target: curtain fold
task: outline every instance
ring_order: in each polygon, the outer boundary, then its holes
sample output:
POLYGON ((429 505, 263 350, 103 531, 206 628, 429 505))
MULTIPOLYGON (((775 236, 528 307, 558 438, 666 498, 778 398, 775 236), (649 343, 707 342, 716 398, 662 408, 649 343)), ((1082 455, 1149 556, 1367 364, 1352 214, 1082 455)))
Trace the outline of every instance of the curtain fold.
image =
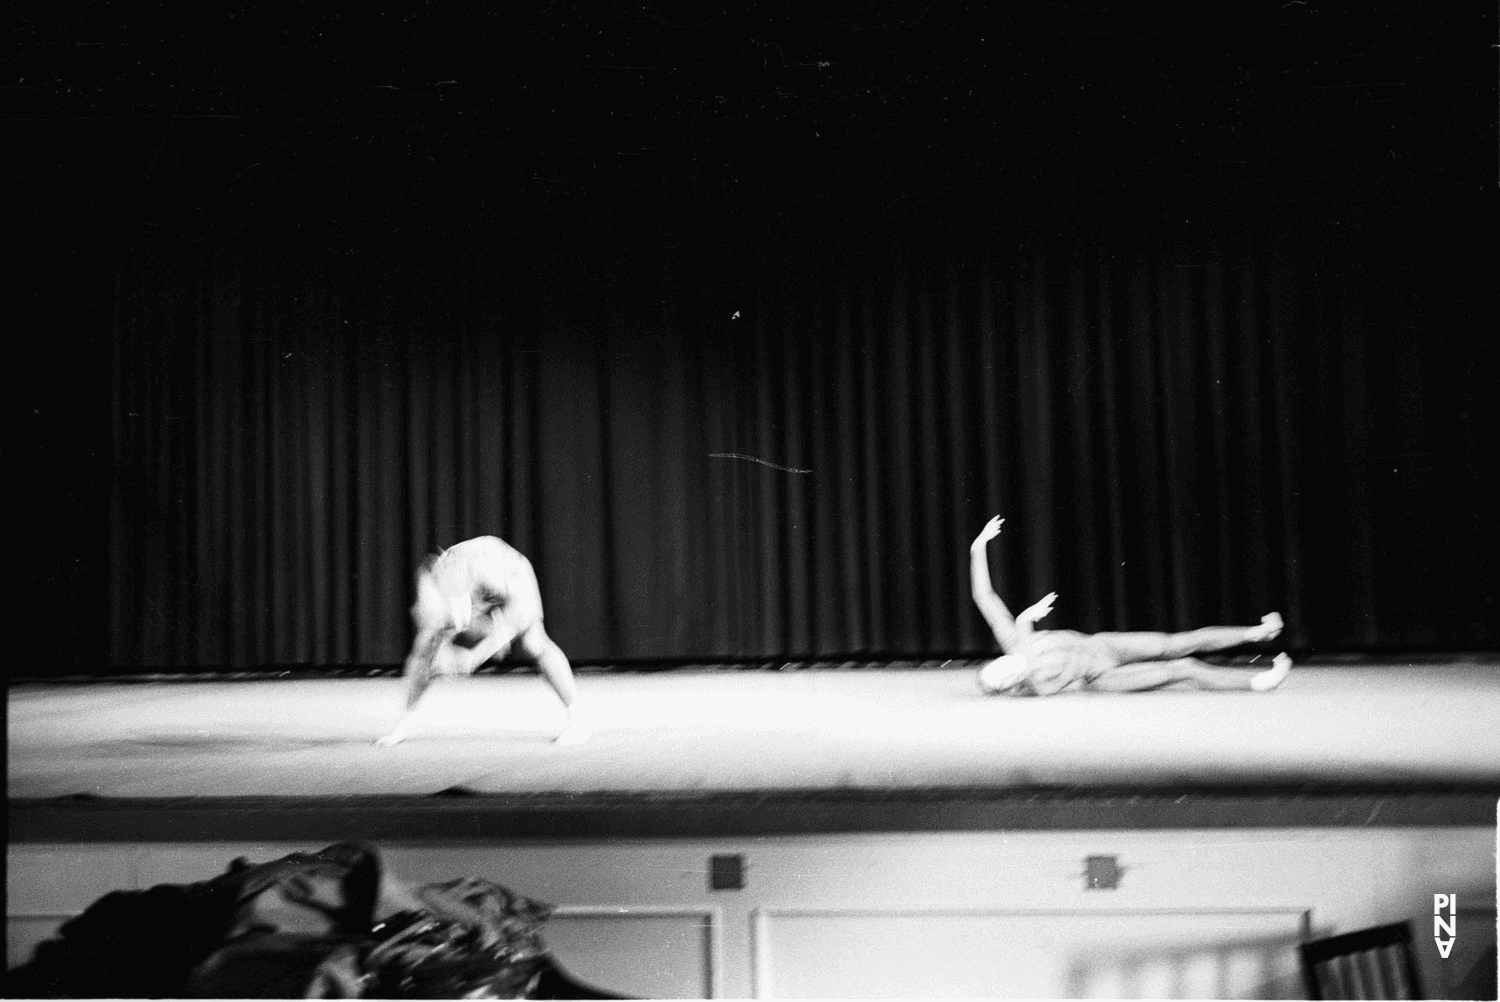
POLYGON ((998 591, 1017 610, 1050 589, 1061 594, 1050 625, 1083 629, 1182 629, 1285 612, 1294 648, 1493 647, 1491 531, 1478 528, 1492 482, 1482 470, 1494 404, 1454 342, 1425 328, 1424 307, 1357 238, 1296 242, 1253 224, 1206 233, 1165 227, 1107 235, 1013 234, 972 224, 809 231, 790 226, 732 245, 699 226, 559 227, 513 253, 466 257, 420 244, 361 255, 269 233, 133 240, 118 258, 113 329, 107 657, 115 669, 394 664, 404 656, 412 570, 424 554, 482 532, 504 536, 537 564, 550 629, 576 661, 971 656, 995 647, 967 594, 967 542, 991 513, 1008 517, 992 556, 998 591))

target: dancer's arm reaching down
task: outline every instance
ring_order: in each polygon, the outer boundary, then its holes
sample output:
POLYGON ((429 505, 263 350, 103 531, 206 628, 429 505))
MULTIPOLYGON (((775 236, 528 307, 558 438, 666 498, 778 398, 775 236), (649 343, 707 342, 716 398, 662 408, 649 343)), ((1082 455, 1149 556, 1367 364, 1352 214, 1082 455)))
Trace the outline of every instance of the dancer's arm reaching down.
POLYGON ((975 603, 1001 647, 1007 653, 1018 653, 1021 648, 1021 638, 1015 620, 1004 603, 994 591, 989 574, 987 547, 988 542, 998 536, 1004 520, 998 515, 989 520, 970 546, 970 561, 971 593, 975 603))

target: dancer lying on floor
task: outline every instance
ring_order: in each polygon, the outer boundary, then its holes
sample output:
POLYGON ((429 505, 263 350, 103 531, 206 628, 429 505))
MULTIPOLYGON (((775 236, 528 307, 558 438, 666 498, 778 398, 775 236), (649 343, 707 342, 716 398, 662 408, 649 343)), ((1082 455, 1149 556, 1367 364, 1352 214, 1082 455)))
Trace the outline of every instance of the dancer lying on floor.
POLYGON ((408 684, 406 711, 395 728, 376 743, 385 746, 397 744, 409 735, 418 701, 437 677, 447 675, 470 675, 486 662, 512 652, 534 661, 568 711, 569 725, 555 740, 560 744, 580 743, 588 738, 591 730, 580 711, 575 683, 567 657, 545 631, 538 584, 529 559, 497 537, 484 536, 459 543, 424 561, 417 574, 417 597, 411 611, 417 633, 403 670, 408 684))
POLYGON ((970 564, 972 597, 1005 653, 982 668, 978 684, 988 693, 1048 696, 1075 684, 1096 691, 1129 692, 1150 690, 1185 682, 1202 689, 1267 691, 1280 685, 1293 665, 1286 653, 1276 655, 1272 668, 1257 672, 1214 666, 1188 655, 1272 640, 1282 632, 1283 620, 1275 611, 1264 616, 1260 625, 1249 627, 1209 627, 1183 633, 1138 632, 1085 634, 1068 630, 1034 630, 1034 624, 1050 612, 1057 593, 1050 593, 1013 618, 991 585, 986 544, 998 535, 1003 521, 998 515, 990 520, 971 544, 970 564))

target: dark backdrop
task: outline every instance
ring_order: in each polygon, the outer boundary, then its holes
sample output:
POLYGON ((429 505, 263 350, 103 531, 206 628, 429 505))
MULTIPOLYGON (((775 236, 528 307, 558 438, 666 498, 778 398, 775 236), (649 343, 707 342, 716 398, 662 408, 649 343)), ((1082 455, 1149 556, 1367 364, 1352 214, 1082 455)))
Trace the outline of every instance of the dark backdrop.
POLYGON ((1183 23, 1098 4, 1017 5, 1003 14, 894 4, 879 13, 573 8, 442 17, 420 12, 278 19, 234 8, 149 24, 105 6, 15 14, 21 71, 5 91, 14 173, 10 269, 19 390, 13 396, 22 654, 13 673, 397 663, 405 651, 411 568, 424 552, 485 531, 509 538, 537 563, 551 630, 575 659, 587 661, 946 656, 992 649, 966 592, 966 543, 992 512, 1009 517, 994 560, 1000 592, 1016 605, 1057 589, 1056 625, 1092 630, 1182 628, 1285 612, 1296 651, 1447 650, 1495 647, 1495 154, 1493 18, 1399 9, 1335 18, 1302 5, 1228 6, 1183 23))

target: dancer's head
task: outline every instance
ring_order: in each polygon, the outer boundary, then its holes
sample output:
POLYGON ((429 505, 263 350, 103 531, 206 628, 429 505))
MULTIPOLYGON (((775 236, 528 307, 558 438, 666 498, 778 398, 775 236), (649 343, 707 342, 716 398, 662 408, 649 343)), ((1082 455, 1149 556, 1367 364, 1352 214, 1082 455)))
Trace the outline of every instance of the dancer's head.
POLYGON ((419 636, 427 634, 449 634, 463 631, 469 626, 472 615, 472 606, 469 596, 444 596, 435 579, 429 561, 418 570, 416 586, 417 596, 411 610, 414 625, 419 636))
POLYGON ((415 632, 404 670, 409 675, 429 676, 434 673, 445 674, 452 668, 453 653, 448 645, 455 635, 469 626, 473 609, 467 595, 455 600, 443 594, 432 571, 433 560, 429 559, 418 569, 416 577, 416 598, 410 610, 415 632))
POLYGON ((988 694, 1025 694, 1028 687, 1028 664, 1023 654, 1008 654, 992 660, 981 668, 978 679, 980 688, 988 694))

